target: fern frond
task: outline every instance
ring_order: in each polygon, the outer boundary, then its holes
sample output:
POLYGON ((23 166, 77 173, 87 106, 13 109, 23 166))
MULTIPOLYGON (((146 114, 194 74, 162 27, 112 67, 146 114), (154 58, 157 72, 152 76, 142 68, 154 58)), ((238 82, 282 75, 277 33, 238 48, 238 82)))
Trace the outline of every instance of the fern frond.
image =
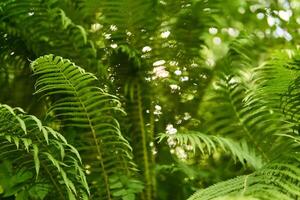
POLYGON ((288 49, 287 49, 276 52, 272 55, 270 60, 264 63, 259 66, 249 70, 245 70, 241 72, 242 79, 249 95, 256 98, 260 98, 263 102, 267 103, 271 110, 278 113, 282 113, 283 112, 285 120, 289 121, 294 128, 297 129, 297 122, 300 119, 297 113, 297 108, 294 106, 298 104, 296 95, 297 81, 297 77, 299 76, 299 72, 297 68, 299 62, 298 53, 299 52, 288 49))
MULTIPOLYGON (((87 195, 89 190, 84 173, 81 167, 81 159, 78 152, 74 147, 67 143, 66 139, 59 133, 48 127, 42 125, 41 121, 34 116, 25 114, 23 110, 19 108, 12 108, 7 105, 0 104, 0 135, 1 151, 0 155, 1 163, 5 162, 9 162, 13 171, 17 174, 26 174, 26 178, 20 183, 14 193, 16 195, 21 193, 34 191, 35 187, 43 187, 46 191, 46 199, 51 199, 55 198, 53 195, 60 199, 88 199, 87 195)), ((9 191, 10 188, 5 188, 7 183, 3 179, 3 175, 0 175, 0 179, 4 181, 0 183, 4 188, 4 193, 9 191)))
POLYGON ((126 112, 130 115, 129 119, 132 124, 129 131, 132 142, 133 152, 134 150, 135 161, 138 165, 144 180, 145 186, 143 193, 141 195, 141 199, 145 200, 149 200, 155 198, 155 192, 154 194, 155 186, 155 177, 153 177, 154 172, 154 168, 153 155, 150 148, 149 144, 153 141, 153 135, 149 134, 148 130, 145 124, 147 120, 144 114, 146 105, 145 104, 145 99, 143 95, 144 93, 141 82, 134 81, 132 86, 128 86, 131 91, 127 91, 127 96, 130 96, 126 107, 127 108, 126 112))
POLYGON ((207 155, 211 155, 216 152, 223 151, 232 155, 233 159, 236 160, 236 159, 244 165, 249 165, 257 169, 262 167, 262 161, 260 157, 254 153, 245 141, 239 141, 239 142, 232 140, 232 139, 214 135, 209 135, 194 131, 187 131, 189 132, 178 133, 170 135, 165 133, 158 136, 159 142, 166 139, 169 143, 183 147, 190 147, 189 151, 193 151, 194 153, 198 151, 202 154, 207 155))
MULTIPOLYGON (((263 159, 263 167, 252 174, 239 177, 214 185, 206 189, 201 190, 191 197, 190 200, 203 199, 240 199, 246 198, 269 199, 293 199, 298 198, 299 194, 298 190, 299 186, 299 162, 295 150, 300 140, 294 135, 290 124, 282 114, 279 105, 280 96, 287 86, 290 80, 285 77, 276 77, 291 73, 284 69, 277 70, 277 67, 283 67, 284 61, 276 58, 271 62, 252 69, 248 66, 233 73, 230 70, 229 75, 222 74, 215 81, 213 87, 215 92, 209 98, 209 102, 215 102, 207 105, 212 106, 210 118, 207 122, 206 127, 209 128, 209 132, 215 133, 240 140, 246 138, 248 146, 255 150, 255 153, 261 155, 263 159), (284 79, 286 80, 279 83, 283 85, 274 84, 274 81, 284 79)), ((247 56, 245 59, 247 65, 247 56)))
POLYGON ((96 189, 94 198, 112 199, 112 193, 109 178, 118 173, 125 175, 130 175, 131 171, 136 168, 132 162, 131 148, 129 144, 122 135, 119 128, 119 124, 113 116, 115 111, 121 111, 120 104, 116 97, 108 94, 96 86, 97 79, 93 74, 86 72, 81 68, 76 66, 68 60, 51 55, 47 55, 39 58, 33 62, 31 66, 37 78, 36 85, 36 93, 40 93, 53 99, 52 107, 48 111, 54 112, 58 119, 62 120, 64 125, 77 127, 79 132, 77 136, 81 141, 82 154, 85 159, 85 165, 89 166, 90 175, 88 177, 91 183, 95 182, 92 189, 96 189))
POLYGON ((74 23, 65 13, 58 5, 60 1, 49 1, 27 0, 15 1, 5 0, 0 2, 0 17, 1 21, 0 26, 0 30, 11 36, 16 36, 21 38, 26 44, 26 46, 34 52, 37 57, 49 53, 56 53, 70 58, 88 66, 94 64, 92 59, 96 57, 96 51, 91 41, 88 40, 87 33, 83 27, 74 23))
MULTIPOLYGON (((288 91, 285 93, 282 99, 282 106, 284 110, 284 112, 293 123, 297 126, 299 125, 300 118, 299 114, 300 108, 299 103, 300 103, 299 99, 299 95, 300 95, 298 91, 299 87, 299 76, 289 87, 288 91)), ((298 129, 297 131, 299 131, 298 129)), ((299 130, 299 127, 298 128, 299 130)))
POLYGON ((282 50, 272 54, 268 60, 257 67, 241 72, 242 77, 246 87, 256 96, 260 96, 261 98, 275 109, 282 109, 280 103, 282 100, 281 98, 288 89, 289 86, 297 76, 297 72, 291 69, 293 62, 293 56, 294 52, 290 50, 282 50))
POLYGON ((272 162, 261 169, 251 174, 242 176, 219 183, 208 188, 199 191, 189 198, 189 200, 205 200, 220 199, 225 196, 241 197, 242 200, 244 196, 245 197, 251 197, 264 200, 274 199, 275 200, 281 200, 283 199, 288 200, 297 199, 300 195, 299 191, 300 181, 299 176, 300 178, 299 158, 297 158, 297 154, 293 154, 276 161, 272 162))
POLYGON ((299 91, 300 85, 300 61, 299 52, 295 52, 297 53, 291 58, 290 62, 286 63, 285 67, 290 70, 289 71, 289 76, 287 76, 288 82, 289 84, 285 92, 282 93, 281 98, 281 109, 282 107, 284 113, 287 117, 294 125, 297 132, 299 133, 299 127, 300 117, 299 113, 300 109, 300 101, 299 99, 300 95, 299 91))
POLYGON ((215 82, 215 93, 211 96, 209 101, 215 103, 211 108, 211 119, 207 121, 206 125, 211 133, 216 133, 228 137, 239 139, 246 138, 248 144, 251 143, 256 152, 262 155, 264 160, 267 161, 276 157, 278 152, 284 149, 281 142, 282 138, 278 137, 277 134, 286 134, 288 135, 292 133, 291 128, 289 123, 286 123, 282 115, 274 110, 265 102, 260 98, 256 96, 244 87, 239 76, 230 76, 222 75, 219 81, 215 82))

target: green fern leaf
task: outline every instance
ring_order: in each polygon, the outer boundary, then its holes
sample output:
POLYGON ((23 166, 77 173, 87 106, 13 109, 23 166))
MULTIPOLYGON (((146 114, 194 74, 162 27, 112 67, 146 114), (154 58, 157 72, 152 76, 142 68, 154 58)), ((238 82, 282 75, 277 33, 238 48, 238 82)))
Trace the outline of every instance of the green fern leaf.
POLYGON ((56 190, 59 199, 72 199, 73 197, 77 199, 86 197, 89 190, 83 172, 79 155, 76 149, 67 143, 63 136, 59 132, 54 132, 51 128, 43 126, 41 122, 34 116, 28 115, 16 108, 12 108, 7 105, 0 104, 0 136, 1 150, 0 157, 2 166, 6 161, 10 166, 14 166, 13 170, 18 174, 19 172, 28 173, 27 178, 18 183, 18 189, 9 192, 13 187, 17 183, 11 182, 12 185, 6 184, 5 176, 0 175, 0 183, 4 188, 4 194, 8 195, 10 194, 21 195, 23 190, 30 192, 33 188, 41 184, 47 189, 46 199, 54 198, 54 193, 49 191, 56 190), (63 158, 56 153, 63 150, 67 155, 63 158), (44 136, 46 132, 49 136, 46 141, 44 136), (35 174, 30 173, 35 168, 35 174), (51 129, 52 134, 49 133, 51 129), (72 166, 77 166, 76 168, 72 166))
POLYGON ((192 147, 187 149, 189 151, 193 151, 194 153, 198 151, 202 154, 206 155, 210 155, 214 153, 219 151, 223 151, 231 154, 234 160, 238 159, 243 165, 250 165, 256 169, 261 168, 262 164, 262 160, 259 155, 255 155, 255 152, 251 152, 251 151, 246 142, 238 142, 231 139, 213 135, 207 135, 200 132, 192 131, 187 131, 189 132, 178 133, 170 135, 171 134, 162 134, 158 137, 160 142, 166 139, 171 146, 192 147))
POLYGON ((23 38, 23 41, 26 41, 26 46, 30 51, 34 52, 34 56, 39 56, 48 53, 54 53, 71 58, 82 64, 100 64, 92 60, 96 57, 96 50, 92 42, 88 39, 86 30, 81 26, 73 22, 59 6, 61 2, 57 0, 50 1, 28 0, 17 1, 5 0, 0 2, 0 17, 1 21, 0 26, 0 30, 7 34, 10 37, 16 37, 23 38))
POLYGON ((293 133, 289 123, 286 122, 282 114, 277 112, 279 110, 273 110, 271 106, 260 97, 249 90, 243 85, 239 76, 227 76, 223 74, 218 81, 214 82, 214 94, 210 97, 208 102, 216 102, 211 109, 211 118, 208 120, 206 125, 211 133, 216 133, 223 136, 230 137, 234 139, 246 139, 249 147, 251 145, 255 150, 256 153, 261 155, 264 161, 264 163, 276 158, 279 152, 289 149, 289 144, 280 142, 284 139, 278 136, 278 134, 285 134, 289 135, 293 133))
POLYGON ((265 166, 261 169, 251 174, 242 176, 222 182, 216 184, 206 189, 200 190, 193 195, 187 200, 212 200, 223 199, 220 197, 228 196, 233 199, 246 199, 250 198, 265 200, 273 199, 276 200, 290 200, 299 198, 300 174, 298 155, 291 153, 290 155, 281 157, 280 160, 271 163, 265 166))
POLYGON ((36 85, 36 93, 41 93, 45 96, 53 97, 54 100, 49 112, 54 112, 58 119, 62 120, 64 125, 77 127, 78 132, 77 137, 81 141, 82 153, 85 165, 88 167, 89 175, 89 182, 93 183, 92 189, 96 198, 112 199, 113 195, 111 189, 109 178, 117 173, 125 175, 130 175, 131 171, 135 168, 132 162, 131 147, 122 135, 120 131, 118 122, 114 119, 113 114, 117 111, 122 112, 119 101, 113 96, 106 93, 96 86, 97 79, 93 74, 86 72, 81 68, 76 66, 68 60, 51 55, 47 55, 39 58, 33 62, 31 66, 37 78, 36 85))

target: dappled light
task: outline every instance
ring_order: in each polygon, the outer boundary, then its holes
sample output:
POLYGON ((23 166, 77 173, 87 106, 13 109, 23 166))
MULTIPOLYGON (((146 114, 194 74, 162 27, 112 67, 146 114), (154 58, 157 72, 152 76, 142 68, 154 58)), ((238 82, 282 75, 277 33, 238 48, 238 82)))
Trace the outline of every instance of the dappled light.
POLYGON ((300 198, 300 164, 299 160, 300 146, 299 126, 300 120, 300 0, 0 0, 0 199, 7 200, 174 200, 289 200, 300 198))

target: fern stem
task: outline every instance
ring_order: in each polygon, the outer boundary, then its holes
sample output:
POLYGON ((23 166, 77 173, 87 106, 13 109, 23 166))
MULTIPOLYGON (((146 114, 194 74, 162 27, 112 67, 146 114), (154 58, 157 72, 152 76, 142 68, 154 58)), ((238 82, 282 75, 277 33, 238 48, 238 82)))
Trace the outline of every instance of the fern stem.
POLYGON ((142 105, 141 90, 140 85, 141 84, 137 83, 137 92, 138 110, 139 119, 140 124, 142 141, 143 155, 144 173, 146 184, 145 199, 147 200, 151 200, 151 186, 152 188, 149 164, 148 151, 147 145, 147 141, 146 132, 144 126, 144 121, 142 105))
POLYGON ((58 193, 60 197, 60 199, 64 200, 65 198, 61 191, 59 186, 58 186, 56 182, 52 176, 52 173, 48 170, 47 166, 42 163, 41 164, 50 178, 53 184, 58 192, 58 193))
POLYGON ((246 175, 245 177, 244 184, 244 188, 242 192, 242 195, 244 195, 247 189, 247 183, 249 175, 246 175))
MULTIPOLYGON (((108 196, 108 199, 110 200, 111 198, 110 190, 109 185, 108 174, 106 173, 106 169, 105 169, 103 161, 103 157, 100 149, 101 148, 96 136, 96 133, 93 127, 92 123, 88 114, 87 115, 88 119, 90 128, 91 128, 92 133, 93 137, 94 140, 97 148, 97 152, 99 156, 100 163, 103 173, 103 177, 105 182, 106 192, 108 196)), ((86 110, 85 106, 84 109, 86 110)))
POLYGON ((106 192, 108 199, 111 200, 111 196, 109 184, 108 175, 104 166, 102 153, 101 152, 101 148, 96 136, 96 132, 94 128, 86 107, 82 101, 76 89, 70 81, 61 70, 61 68, 60 67, 60 72, 61 72, 63 76, 67 81, 74 91, 75 95, 76 94, 78 101, 79 99, 80 104, 84 110, 87 118, 88 120, 89 126, 91 130, 92 135, 96 146, 97 152, 99 157, 100 165, 102 169, 103 176, 105 184, 106 192))
POLYGON ((262 156, 267 160, 265 161, 269 161, 269 159, 263 150, 258 143, 257 143, 252 135, 248 129, 247 125, 245 124, 244 123, 241 119, 240 115, 236 107, 233 98, 232 100, 232 96, 229 92, 228 94, 229 100, 236 117, 239 124, 250 139, 253 143, 254 145, 258 150, 258 151, 262 153, 262 156))
MULTIPOLYGON (((61 199, 64 200, 65 198, 63 194, 60 189, 60 188, 57 183, 54 179, 47 166, 46 164, 45 166, 43 162, 41 162, 41 166, 43 166, 43 167, 50 178, 53 184, 58 192, 61 199)), ((37 136, 36 134, 35 137, 44 147, 45 148, 48 150, 49 150, 48 146, 45 145, 37 136)))

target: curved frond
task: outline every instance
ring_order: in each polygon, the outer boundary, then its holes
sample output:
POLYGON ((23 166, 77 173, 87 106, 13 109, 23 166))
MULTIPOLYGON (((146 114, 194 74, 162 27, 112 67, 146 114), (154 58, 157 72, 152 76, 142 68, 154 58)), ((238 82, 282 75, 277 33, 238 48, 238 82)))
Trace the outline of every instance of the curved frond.
POLYGON ((267 162, 277 157, 279 152, 284 151, 288 146, 288 144, 283 148, 282 138, 278 137, 278 134, 291 134, 292 132, 289 123, 286 123, 281 113, 279 113, 274 110, 264 101, 260 97, 256 96, 243 85, 239 76, 231 76, 221 75, 220 79, 214 83, 214 94, 209 98, 209 102, 213 102, 215 103, 211 108, 211 117, 207 122, 206 127, 208 127, 210 133, 216 133, 220 135, 237 139, 246 139, 248 144, 251 144, 252 148, 267 162))
POLYGON ((240 141, 238 142, 231 139, 219 136, 203 134, 204 133, 193 131, 188 131, 188 132, 172 134, 173 135, 167 134, 161 134, 159 137, 159 143, 163 140, 167 139, 168 143, 174 145, 178 145, 182 147, 187 147, 189 151, 193 151, 194 153, 198 151, 202 154, 206 155, 210 155, 214 153, 219 151, 223 151, 228 153, 232 155, 233 159, 237 160, 236 159, 244 165, 249 165, 257 169, 262 166, 262 161, 260 157, 250 150, 246 141, 240 141))
POLYGON ((114 96, 108 94, 96 86, 97 79, 93 74, 85 72, 82 68, 76 66, 68 60, 51 55, 47 55, 39 58, 32 63, 32 68, 37 78, 36 85, 36 93, 40 93, 53 99, 53 103, 49 111, 54 112, 58 119, 62 120, 63 125, 78 127, 77 139, 82 140, 80 150, 85 159, 85 165, 88 166, 90 182, 94 184, 93 186, 95 198, 99 198, 112 199, 113 195, 111 189, 110 178, 117 173, 129 175, 134 167, 132 161, 131 148, 129 144, 121 134, 117 120, 112 115, 117 111, 122 111, 118 99, 114 96))
POLYGON ((208 188, 198 191, 187 200, 218 200, 223 198, 220 198, 226 196, 233 197, 227 199, 245 199, 252 198, 264 200, 274 199, 275 200, 290 200, 299 198, 300 176, 299 159, 296 154, 288 156, 289 159, 283 158, 279 161, 273 162, 267 165, 261 169, 251 174, 242 176, 219 183, 208 188))
POLYGON ((1 21, 0 26, 0 30, 11 36, 16 36, 21 37, 26 44, 27 48, 29 48, 34 52, 36 56, 40 56, 49 53, 59 54, 73 59, 82 64, 88 65, 89 64, 96 64, 91 60, 96 57, 96 50, 91 41, 88 40, 86 31, 82 26, 75 24, 57 4, 59 4, 58 0, 50 1, 28 0, 15 1, 5 0, 0 2, 0 17, 1 21))
POLYGON ((299 104, 297 96, 297 85, 299 74, 299 52, 291 50, 282 50, 272 54, 272 55, 270 60, 250 70, 246 70, 241 72, 242 79, 244 79, 246 89, 248 90, 247 93, 251 96, 262 100, 267 103, 270 109, 275 112, 279 113, 283 113, 284 118, 292 125, 295 131, 297 131, 297 124, 299 121, 299 116, 297 113, 297 104, 299 104))
POLYGON ((300 86, 300 67, 299 63, 300 61, 299 52, 297 52, 290 61, 290 62, 286 63, 285 67, 289 69, 290 69, 290 75, 288 78, 290 84, 289 85, 286 90, 282 95, 281 102, 281 106, 285 115, 287 116, 288 120, 290 120, 295 126, 296 131, 299 133, 299 127, 300 117, 299 113, 300 109, 300 94, 299 90, 300 86))
POLYGON ((1 167, 5 167, 18 178, 18 182, 7 182, 13 175, 5 174, 0 174, 0 184, 4 189, 4 195, 27 195, 32 199, 37 197, 32 196, 38 187, 44 192, 43 196, 47 199, 57 198, 62 200, 67 199, 88 199, 88 187, 84 173, 81 167, 81 159, 76 149, 68 143, 64 137, 59 133, 48 127, 42 125, 41 121, 34 116, 25 114, 23 110, 19 108, 12 108, 7 105, 0 104, 0 144, 1 154, 0 152, 1 167))
MULTIPOLYGON (((213 88, 214 92, 209 98, 209 102, 217 103, 211 109, 211 115, 205 126, 209 128, 209 132, 215 133, 240 140, 246 138, 247 143, 256 153, 261 155, 263 159, 263 167, 251 174, 239 177, 225 181, 201 190, 196 193, 188 200, 221 199, 296 199, 300 196, 299 189, 299 174, 300 172, 298 154, 299 141, 298 137, 293 134, 291 123, 286 121, 285 116, 281 113, 280 104, 280 97, 287 88, 289 83, 294 75, 286 69, 287 62, 280 58, 275 58, 270 62, 253 69, 245 69, 238 71, 239 75, 230 72, 231 75, 222 74, 214 83, 213 88)), ((290 65, 298 66, 295 62, 290 65)))

